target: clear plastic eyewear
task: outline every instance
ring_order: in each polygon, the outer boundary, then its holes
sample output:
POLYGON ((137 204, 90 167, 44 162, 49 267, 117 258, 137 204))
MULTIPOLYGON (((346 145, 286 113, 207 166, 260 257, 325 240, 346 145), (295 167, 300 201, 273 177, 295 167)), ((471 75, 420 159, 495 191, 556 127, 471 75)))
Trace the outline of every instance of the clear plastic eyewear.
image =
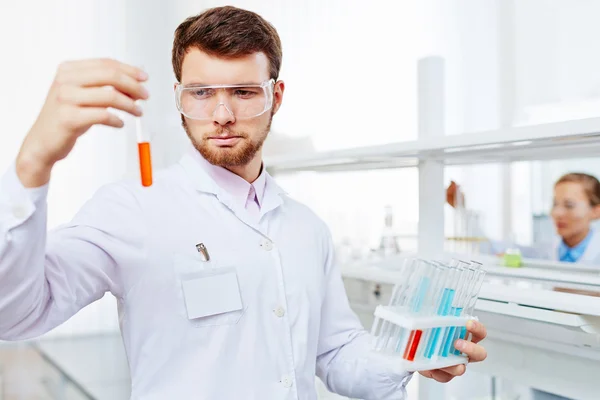
POLYGON ((259 84, 231 85, 184 85, 177 83, 176 88, 176 103, 178 111, 188 118, 198 120, 208 120, 213 118, 216 111, 222 106, 236 119, 249 119, 257 117, 263 114, 271 108, 273 103, 273 91, 275 80, 271 79, 259 84))
POLYGON ((567 201, 563 203, 554 202, 552 205, 551 211, 559 211, 561 210, 566 213, 577 213, 588 210, 590 208, 590 204, 586 202, 581 201, 579 202, 567 201))

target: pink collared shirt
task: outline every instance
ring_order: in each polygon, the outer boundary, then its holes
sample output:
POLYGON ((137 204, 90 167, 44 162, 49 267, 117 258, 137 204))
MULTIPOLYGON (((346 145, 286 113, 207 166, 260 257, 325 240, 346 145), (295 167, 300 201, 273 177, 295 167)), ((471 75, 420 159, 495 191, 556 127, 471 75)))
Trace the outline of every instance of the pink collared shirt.
POLYGON ((232 196, 235 203, 241 208, 245 208, 252 217, 258 220, 260 215, 260 210, 263 200, 266 184, 266 173, 263 167, 261 173, 255 181, 250 183, 241 177, 223 167, 217 166, 210 163, 197 152, 196 158, 204 170, 212 177, 216 184, 232 196))

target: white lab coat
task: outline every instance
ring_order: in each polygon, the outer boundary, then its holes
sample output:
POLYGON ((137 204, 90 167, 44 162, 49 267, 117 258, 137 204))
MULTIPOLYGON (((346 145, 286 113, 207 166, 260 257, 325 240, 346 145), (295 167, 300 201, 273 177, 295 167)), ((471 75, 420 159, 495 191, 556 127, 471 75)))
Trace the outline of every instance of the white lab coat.
MULTIPOLYGON (((592 231, 590 240, 586 247, 584 252, 577 262, 578 263, 587 264, 591 264, 600 266, 600 235, 596 234, 596 232, 592 231)), ((551 253, 545 255, 546 259, 557 261, 559 261, 559 246, 561 242, 561 238, 559 237, 555 239, 551 248, 551 253)))
MULTIPOLYGON (((339 271, 335 264, 331 237, 325 225, 311 210, 290 198, 268 175, 259 223, 254 223, 242 205, 221 189, 199 165, 196 153, 186 155, 179 164, 157 174, 153 186, 143 189, 136 181, 111 184, 101 189, 82 209, 70 223, 46 234, 46 187, 25 190, 11 168, 0 181, 0 339, 13 340, 35 337, 52 329, 109 291, 117 298, 121 329, 132 378, 132 400, 178 399, 316 399, 315 372, 331 390, 350 397, 369 399, 403 399, 411 374, 398 369, 390 359, 374 358, 369 349, 370 339, 349 306, 339 271), (240 288, 242 309, 189 320, 181 284, 187 275, 208 268, 200 259, 195 244, 205 243, 215 268, 235 267, 240 288)), ((221 308, 202 293, 196 293, 202 303, 221 308)))

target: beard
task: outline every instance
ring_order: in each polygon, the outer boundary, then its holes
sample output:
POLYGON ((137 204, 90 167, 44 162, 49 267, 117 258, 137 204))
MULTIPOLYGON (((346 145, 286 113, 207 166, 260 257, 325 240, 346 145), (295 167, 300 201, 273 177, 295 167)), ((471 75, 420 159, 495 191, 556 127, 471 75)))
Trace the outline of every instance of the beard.
POLYGON ((184 117, 182 115, 182 125, 194 147, 209 163, 226 168, 245 166, 251 162, 262 147, 269 133, 273 116, 271 112, 268 123, 265 128, 260 129, 259 135, 253 140, 248 132, 237 131, 221 126, 216 130, 206 133, 200 140, 196 140, 189 128, 184 117), (242 138, 238 143, 230 147, 217 147, 210 144, 209 137, 221 136, 224 133, 229 133, 234 136, 238 136, 242 138))

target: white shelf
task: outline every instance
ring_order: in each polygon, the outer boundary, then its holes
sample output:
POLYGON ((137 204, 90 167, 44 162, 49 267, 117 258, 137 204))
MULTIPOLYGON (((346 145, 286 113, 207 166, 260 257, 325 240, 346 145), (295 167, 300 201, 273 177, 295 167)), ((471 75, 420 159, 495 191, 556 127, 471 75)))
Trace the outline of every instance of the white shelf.
POLYGON ((546 270, 539 268, 524 267, 520 268, 512 268, 501 266, 485 266, 485 270, 489 275, 539 281, 544 281, 558 283, 564 283, 589 286, 590 287, 596 287, 600 292, 600 275, 578 272, 573 272, 550 270, 546 270))
POLYGON ((463 134, 428 138, 410 141, 332 151, 274 156, 266 159, 265 164, 272 173, 303 171, 342 171, 414 167, 422 160, 438 160, 448 165, 472 164, 532 160, 559 159, 600 155, 600 118, 584 119, 463 134))
MULTIPOLYGON (((600 317, 600 298, 569 293, 564 293, 548 290, 529 288, 521 288, 514 286, 484 283, 480 292, 480 298, 494 301, 517 304, 525 306, 558 311, 600 317)), ((404 278, 398 270, 386 269, 375 266, 365 266, 358 263, 346 265, 341 268, 343 277, 390 284, 395 284, 404 278)))
MULTIPOLYGON (((600 266, 588 264, 579 264, 530 259, 523 259, 523 267, 515 268, 503 266, 498 257, 486 255, 470 255, 446 253, 444 257, 448 259, 469 260, 473 259, 483 264, 488 276, 494 276, 528 280, 584 285, 592 289, 600 290, 600 266)), ((397 277, 396 269, 398 269, 407 258, 429 258, 418 253, 402 253, 401 255, 380 261, 359 260, 343 265, 344 275, 356 275, 357 279, 366 273, 371 274, 378 279, 392 284, 397 277)))
POLYGON ((482 299, 479 299, 476 307, 478 312, 485 312, 510 316, 570 327, 583 330, 584 332, 591 333, 600 334, 600 317, 588 316, 563 312, 558 312, 532 307, 523 306, 515 303, 504 303, 482 299))
POLYGON ((557 311, 600 317, 600 298, 576 294, 556 292, 554 291, 529 288, 527 289, 518 288, 513 286, 499 285, 484 283, 480 292, 479 298, 501 302, 517 304, 524 306, 557 311))

